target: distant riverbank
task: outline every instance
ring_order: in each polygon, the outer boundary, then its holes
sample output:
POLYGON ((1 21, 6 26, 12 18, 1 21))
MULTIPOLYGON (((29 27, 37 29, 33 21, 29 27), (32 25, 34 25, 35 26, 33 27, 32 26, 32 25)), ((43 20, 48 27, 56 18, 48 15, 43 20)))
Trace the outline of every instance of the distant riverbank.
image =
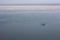
POLYGON ((60 10, 60 6, 0 6, 0 10, 60 10))

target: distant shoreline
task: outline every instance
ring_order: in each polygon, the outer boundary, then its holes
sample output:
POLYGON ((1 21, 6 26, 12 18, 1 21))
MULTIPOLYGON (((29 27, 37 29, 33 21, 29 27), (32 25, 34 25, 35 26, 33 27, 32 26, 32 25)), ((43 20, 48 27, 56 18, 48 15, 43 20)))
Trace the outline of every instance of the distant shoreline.
POLYGON ((60 6, 0 6, 0 10, 60 10, 60 6))
POLYGON ((28 6, 26 5, 33 6, 31 5, 36 6, 60 6, 60 4, 58 3, 34 3, 30 4, 32 3, 25 4, 27 3, 24 3, 20 4, 0 4, 0 6, 5 6, 3 5, 7 6, 11 5, 9 6, 28 6))

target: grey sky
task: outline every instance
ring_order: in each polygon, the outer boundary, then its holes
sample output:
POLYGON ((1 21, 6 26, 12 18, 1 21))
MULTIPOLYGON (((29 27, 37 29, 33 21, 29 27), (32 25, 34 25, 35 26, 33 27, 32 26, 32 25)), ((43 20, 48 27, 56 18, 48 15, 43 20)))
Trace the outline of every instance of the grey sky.
POLYGON ((0 4, 20 4, 31 3, 60 3, 60 0, 0 0, 0 4))

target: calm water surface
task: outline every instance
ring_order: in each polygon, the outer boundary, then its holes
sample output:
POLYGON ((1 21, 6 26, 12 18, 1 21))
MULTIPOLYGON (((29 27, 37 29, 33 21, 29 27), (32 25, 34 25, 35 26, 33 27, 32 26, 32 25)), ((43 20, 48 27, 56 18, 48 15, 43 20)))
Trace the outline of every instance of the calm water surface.
POLYGON ((60 40, 60 10, 0 10, 0 40, 60 40))

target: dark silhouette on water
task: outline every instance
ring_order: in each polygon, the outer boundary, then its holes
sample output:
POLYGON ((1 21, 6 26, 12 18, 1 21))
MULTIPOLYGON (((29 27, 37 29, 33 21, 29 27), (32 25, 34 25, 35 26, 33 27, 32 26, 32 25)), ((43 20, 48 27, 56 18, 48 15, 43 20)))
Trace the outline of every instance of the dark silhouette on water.
POLYGON ((40 25, 45 26, 47 24, 42 24, 40 25))

